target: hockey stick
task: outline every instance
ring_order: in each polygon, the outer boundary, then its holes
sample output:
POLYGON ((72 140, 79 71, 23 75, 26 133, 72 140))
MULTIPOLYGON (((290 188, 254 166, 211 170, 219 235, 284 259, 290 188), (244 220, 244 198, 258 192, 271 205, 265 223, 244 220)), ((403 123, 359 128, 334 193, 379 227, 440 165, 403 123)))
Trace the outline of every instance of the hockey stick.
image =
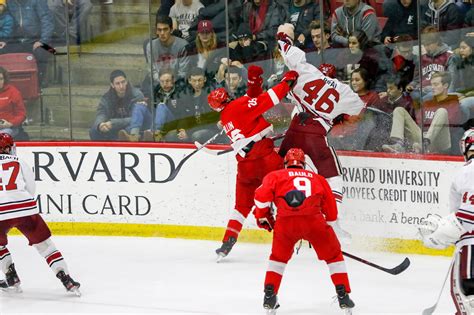
MULTIPOLYGON (((233 151, 233 149, 232 147, 221 151, 212 150, 206 147, 206 144, 200 144, 199 142, 195 141, 194 143, 197 148, 200 148, 204 150, 202 151, 212 155, 219 156, 233 151)), ((269 138, 273 140, 278 140, 284 138, 285 134, 278 134, 269 138)))
POLYGON ((360 262, 375 268, 393 275, 397 275, 404 271, 405 270, 410 266, 410 261, 407 256, 403 261, 403 262, 396 266, 392 268, 386 268, 361 258, 346 252, 342 251, 343 255, 360 262))
POLYGON ((437 299, 434 305, 430 307, 423 310, 422 315, 429 315, 433 314, 436 309, 441 297, 448 278, 454 265, 456 253, 454 255, 447 273, 443 281, 443 283, 437 299))
POLYGON ((221 130, 205 142, 202 147, 199 147, 192 152, 186 156, 174 167, 174 163, 171 163, 171 170, 170 174, 167 178, 162 181, 159 182, 161 183, 165 183, 174 180, 178 174, 185 162, 204 147, 214 141, 223 131, 224 130, 221 130))

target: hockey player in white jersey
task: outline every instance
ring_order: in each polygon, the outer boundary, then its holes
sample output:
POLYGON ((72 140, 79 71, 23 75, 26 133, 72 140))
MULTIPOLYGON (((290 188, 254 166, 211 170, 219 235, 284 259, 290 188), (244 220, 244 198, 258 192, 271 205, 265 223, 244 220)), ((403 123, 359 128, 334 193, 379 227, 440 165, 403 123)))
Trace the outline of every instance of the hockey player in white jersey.
POLYGON ((470 129, 465 132, 460 142, 460 147, 466 162, 458 173, 453 182, 450 189, 450 196, 449 200, 450 214, 442 218, 430 217, 424 225, 419 228, 425 246, 432 248, 442 249, 454 244, 456 245, 454 263, 451 273, 451 295, 457 310, 456 315, 461 315, 474 314, 474 202, 474 129, 470 129))
POLYGON ((40 215, 36 200, 34 175, 31 168, 23 161, 17 157, 13 138, 8 133, 0 133, 0 269, 5 275, 5 280, 0 280, 0 289, 11 291, 21 292, 20 279, 16 271, 12 257, 7 247, 7 234, 11 228, 17 228, 29 241, 29 245, 33 246, 46 261, 51 269, 67 290, 79 296, 79 290, 80 284, 71 278, 64 258, 51 239, 51 234, 50 230, 40 215))
MULTIPOLYGON (((313 65, 306 61, 304 51, 293 45, 293 25, 287 23, 279 26, 277 36, 279 48, 286 66, 291 70, 297 71, 299 75, 298 81, 294 88, 288 95, 297 108, 299 114, 294 116, 280 148, 279 153, 283 158, 290 148, 300 148, 309 156, 309 163, 314 165, 317 173, 326 178, 339 205, 342 203, 342 195, 343 182, 341 174, 341 167, 335 151, 328 143, 326 136, 332 127, 336 117, 356 115, 362 111, 365 105, 359 97, 348 85, 326 75, 313 65)), ((350 235, 341 229, 337 223, 336 231, 342 242, 346 242, 350 235)))

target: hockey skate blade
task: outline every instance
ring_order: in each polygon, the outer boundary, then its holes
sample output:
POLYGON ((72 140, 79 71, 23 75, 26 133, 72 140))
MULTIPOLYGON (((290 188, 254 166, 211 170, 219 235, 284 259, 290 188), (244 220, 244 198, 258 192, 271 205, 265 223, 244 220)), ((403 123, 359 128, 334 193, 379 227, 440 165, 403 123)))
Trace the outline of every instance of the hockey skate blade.
POLYGON ((266 311, 266 315, 275 315, 277 314, 277 310, 275 309, 267 309, 266 311))
POLYGON ((352 308, 345 308, 344 310, 343 308, 344 314, 345 315, 350 315, 354 314, 352 312, 352 308))
POLYGON ((74 288, 76 289, 72 289, 69 291, 68 292, 75 296, 80 297, 82 296, 82 294, 79 289, 80 288, 74 288))
POLYGON ((11 293, 21 293, 23 292, 21 287, 20 285, 12 286, 8 286, 8 285, 5 280, 0 280, 0 291, 11 293))
POLYGON ((227 256, 221 253, 220 253, 218 254, 217 255, 216 263, 220 263, 223 259, 224 258, 227 256))

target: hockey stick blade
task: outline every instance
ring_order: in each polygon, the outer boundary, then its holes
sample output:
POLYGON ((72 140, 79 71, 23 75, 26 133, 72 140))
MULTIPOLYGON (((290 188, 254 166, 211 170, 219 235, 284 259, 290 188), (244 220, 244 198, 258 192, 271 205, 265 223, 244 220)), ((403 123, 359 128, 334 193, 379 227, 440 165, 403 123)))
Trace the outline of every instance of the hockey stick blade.
POLYGON ((428 308, 423 310, 422 313, 422 315, 429 315, 433 314, 437 307, 441 297, 448 278, 454 265, 455 259, 456 254, 454 254, 449 268, 448 271, 445 276, 441 289, 439 293, 436 301, 435 304, 428 308))
POLYGON ((223 131, 221 131, 217 133, 203 144, 188 155, 183 158, 178 164, 175 168, 174 166, 174 162, 170 161, 173 163, 172 166, 170 174, 165 180, 159 182, 161 183, 165 183, 174 180, 180 171, 185 162, 202 149, 207 145, 215 140, 223 131))
POLYGON ((408 257, 407 257, 398 265, 392 268, 386 268, 384 267, 371 262, 364 259, 351 254, 343 251, 342 253, 343 255, 353 259, 370 266, 385 272, 393 275, 397 275, 401 273, 407 269, 410 265, 411 263, 408 257))
MULTIPOLYGON (((210 148, 205 147, 205 145, 195 141, 194 143, 197 148, 200 148, 205 152, 212 155, 219 156, 233 151, 233 147, 219 151, 208 149, 210 148)), ((269 138, 275 141, 280 139, 284 138, 285 134, 279 134, 269 138)))

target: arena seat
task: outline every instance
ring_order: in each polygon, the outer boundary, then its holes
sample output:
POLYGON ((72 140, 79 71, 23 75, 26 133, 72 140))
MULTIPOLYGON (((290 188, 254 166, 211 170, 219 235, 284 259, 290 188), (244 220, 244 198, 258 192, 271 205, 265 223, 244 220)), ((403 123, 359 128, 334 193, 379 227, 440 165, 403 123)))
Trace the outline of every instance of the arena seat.
POLYGON ((29 53, 11 53, 1 55, 0 62, 0 66, 7 70, 10 79, 10 83, 16 87, 21 93, 25 101, 35 100, 40 97, 40 91, 37 64, 33 55, 29 53))

